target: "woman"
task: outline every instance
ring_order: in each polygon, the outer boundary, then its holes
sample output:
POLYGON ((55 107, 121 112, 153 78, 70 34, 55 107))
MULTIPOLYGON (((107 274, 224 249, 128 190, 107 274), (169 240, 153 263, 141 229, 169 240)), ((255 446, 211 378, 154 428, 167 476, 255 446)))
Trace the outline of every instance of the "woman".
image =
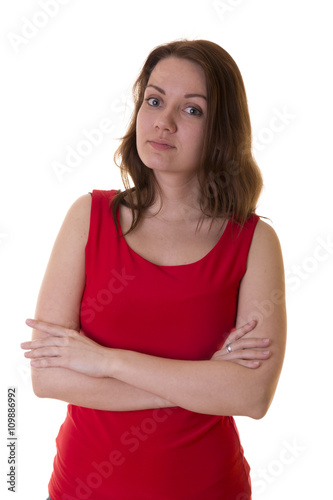
POLYGON ((95 191, 78 199, 69 210, 54 246, 39 295, 35 320, 26 320, 33 329, 33 340, 22 345, 31 361, 33 386, 36 396, 59 399, 69 403, 67 417, 59 432, 53 473, 49 485, 51 500, 87 499, 144 500, 250 500, 251 492, 248 464, 244 457, 233 416, 242 415, 257 419, 265 415, 275 392, 283 361, 286 331, 283 264, 279 242, 274 230, 254 213, 262 185, 260 172, 251 155, 251 129, 243 81, 236 64, 227 52, 212 42, 197 40, 175 42, 157 47, 148 57, 134 87, 135 110, 128 130, 117 152, 126 190, 122 192, 95 191), (133 180, 134 188, 130 188, 128 176, 133 180))

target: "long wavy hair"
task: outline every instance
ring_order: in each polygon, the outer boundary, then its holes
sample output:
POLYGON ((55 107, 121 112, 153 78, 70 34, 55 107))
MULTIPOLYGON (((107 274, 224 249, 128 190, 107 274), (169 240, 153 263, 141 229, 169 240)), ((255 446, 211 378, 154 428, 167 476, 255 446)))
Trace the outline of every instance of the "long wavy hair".
POLYGON ((120 171, 125 190, 118 192, 111 202, 113 216, 118 231, 117 210, 121 203, 132 210, 132 224, 126 235, 139 224, 145 209, 151 206, 156 198, 156 193, 159 188, 152 169, 148 168, 141 160, 138 154, 136 144, 136 119, 144 98, 144 92, 153 69, 164 58, 175 57, 192 61, 200 65, 205 74, 208 100, 207 119, 204 135, 204 142, 198 174, 200 207, 202 211, 202 219, 208 216, 212 218, 211 225, 216 217, 229 218, 241 226, 254 213, 263 185, 261 172, 252 155, 252 131, 244 83, 238 67, 228 52, 215 43, 205 40, 180 40, 158 46, 149 54, 133 87, 134 110, 128 129, 115 153, 114 160, 120 171), (130 187, 130 177, 135 187, 130 187))

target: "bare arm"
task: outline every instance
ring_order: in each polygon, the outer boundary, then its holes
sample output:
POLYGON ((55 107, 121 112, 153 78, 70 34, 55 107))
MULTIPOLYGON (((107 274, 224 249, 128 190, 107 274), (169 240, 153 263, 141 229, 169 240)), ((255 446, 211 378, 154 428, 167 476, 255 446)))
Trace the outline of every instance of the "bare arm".
POLYGON ((200 413, 227 415, 244 415, 259 419, 266 413, 274 394, 282 366, 286 339, 286 318, 284 288, 284 274, 282 256, 278 239, 273 229, 263 222, 258 221, 249 253, 247 270, 240 286, 236 327, 254 317, 258 322, 256 328, 248 333, 247 342, 251 342, 255 337, 271 339, 270 356, 256 357, 249 359, 264 359, 258 369, 250 370, 244 365, 226 361, 222 363, 219 359, 219 353, 209 361, 184 361, 161 358, 130 351, 105 348, 84 338, 73 331, 60 328, 55 325, 39 324, 37 328, 50 334, 50 339, 25 347, 33 349, 28 355, 38 367, 62 366, 97 377, 113 377, 139 389, 153 393, 177 406, 200 413), (267 312, 259 317, 258 313, 266 307, 267 312))
MULTIPOLYGON (((71 207, 63 223, 53 248, 40 290, 36 307, 35 318, 44 321, 57 324, 80 332, 80 306, 85 284, 85 248, 88 238, 91 204, 91 196, 87 194, 79 198, 71 207)), ((169 402, 163 400, 154 394, 139 389, 121 381, 111 378, 100 379, 93 377, 64 368, 58 367, 45 369, 32 367, 32 378, 33 390, 37 396, 57 399, 77 405, 96 409, 121 411, 172 406, 169 402)), ((49 335, 38 330, 33 330, 32 340, 46 338, 49 335)))

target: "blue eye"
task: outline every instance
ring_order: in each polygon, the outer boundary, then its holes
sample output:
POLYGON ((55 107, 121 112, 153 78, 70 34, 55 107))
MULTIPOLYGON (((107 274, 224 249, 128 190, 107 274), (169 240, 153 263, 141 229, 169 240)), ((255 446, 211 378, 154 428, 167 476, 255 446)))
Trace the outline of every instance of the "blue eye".
POLYGON ((186 111, 188 114, 198 116, 202 114, 202 112, 198 109, 192 106, 190 106, 186 108, 185 107, 185 112, 186 111), (187 112, 186 110, 190 110, 188 111, 187 112))
POLYGON ((148 102, 148 105, 152 107, 155 107, 159 106, 160 103, 159 99, 153 97, 145 99, 146 102, 148 102))

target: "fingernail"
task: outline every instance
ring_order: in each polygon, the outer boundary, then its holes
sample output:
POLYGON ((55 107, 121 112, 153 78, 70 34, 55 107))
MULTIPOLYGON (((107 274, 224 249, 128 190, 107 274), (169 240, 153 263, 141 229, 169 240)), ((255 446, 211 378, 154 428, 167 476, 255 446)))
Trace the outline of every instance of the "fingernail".
POLYGON ((33 320, 31 319, 26 319, 26 321, 25 321, 27 325, 29 325, 33 323, 33 320))
POLYGON ((270 340, 271 339, 266 338, 262 340, 264 342, 262 343, 268 344, 270 340))
POLYGON ((263 351, 264 356, 265 355, 269 355, 270 353, 270 351, 263 351))

